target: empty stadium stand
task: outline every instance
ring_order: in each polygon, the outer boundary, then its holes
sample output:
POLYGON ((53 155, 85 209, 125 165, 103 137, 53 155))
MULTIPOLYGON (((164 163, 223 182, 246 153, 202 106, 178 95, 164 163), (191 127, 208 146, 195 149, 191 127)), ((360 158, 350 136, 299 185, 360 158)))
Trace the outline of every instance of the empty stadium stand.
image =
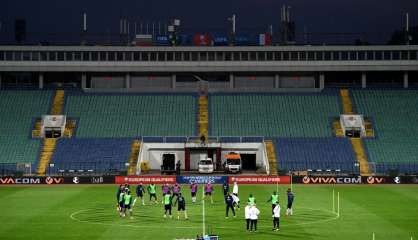
POLYGON ((210 135, 217 136, 254 136, 287 137, 330 137, 333 135, 331 129, 332 117, 338 117, 340 113, 340 108, 339 97, 337 93, 327 93, 315 94, 214 94, 210 96, 210 135))
POLYGON ((145 95, 115 94, 70 94, 66 98, 65 114, 69 117, 78 119, 76 137, 89 138, 119 138, 143 136, 193 136, 197 134, 197 103, 196 96, 191 94, 176 95, 152 94, 145 95))
POLYGON ((372 118, 376 133, 376 139, 365 139, 365 146, 368 152, 369 161, 375 163, 377 172, 387 172, 392 169, 397 170, 402 173, 414 173, 418 172, 418 124, 418 91, 414 90, 356 90, 352 92, 357 112, 363 114, 367 117, 372 118))
POLYGON ((53 96, 53 91, 0 91, 0 107, 1 111, 0 118, 0 163, 27 163, 34 164, 38 157, 41 145, 41 140, 31 139, 31 131, 34 124, 34 120, 44 114, 47 114, 51 104, 53 96))
POLYGON ((128 138, 120 138, 122 139, 110 138, 93 139, 89 138, 72 138, 70 139, 62 138, 57 141, 56 148, 51 160, 54 165, 54 167, 47 169, 47 173, 63 173, 67 172, 84 173, 116 173, 122 171, 126 171, 131 151, 131 145, 133 140, 128 138))
POLYGON ((354 172, 358 173, 358 167, 355 166, 356 162, 356 158, 351 146, 349 139, 343 138, 326 137, 324 138, 278 138, 274 140, 280 164, 281 169, 285 170, 300 171, 305 171, 309 169, 314 171, 319 170, 323 172, 329 170, 335 173, 335 171, 346 172, 354 172))

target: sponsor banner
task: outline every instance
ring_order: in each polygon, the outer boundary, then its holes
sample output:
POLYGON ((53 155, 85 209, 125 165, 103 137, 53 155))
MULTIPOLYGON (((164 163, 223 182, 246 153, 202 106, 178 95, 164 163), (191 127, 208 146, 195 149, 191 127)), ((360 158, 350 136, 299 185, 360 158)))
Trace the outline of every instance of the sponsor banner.
POLYGON ((321 176, 306 176, 304 177, 293 177, 293 182, 297 183, 310 184, 360 184, 363 182, 361 176, 351 177, 341 177, 321 176))
POLYGON ((223 183, 228 181, 228 177, 226 176, 177 176, 176 181, 177 179, 177 183, 182 184, 189 184, 193 182, 197 183, 198 184, 205 184, 209 182, 213 184, 223 184, 223 183))
POLYGON ((115 178, 111 176, 99 176, 95 177, 95 176, 90 177, 82 176, 84 177, 80 177, 74 176, 76 177, 65 177, 65 184, 114 184, 115 182, 115 178))
POLYGON ((50 176, 46 177, 0 177, 0 185, 8 184, 9 185, 23 184, 30 185, 41 185, 46 184, 46 185, 69 184, 113 184, 115 179, 109 176, 101 177, 89 177, 85 176, 81 177, 57 177, 50 176))
POLYGON ((176 183, 176 177, 174 176, 116 176, 115 179, 115 183, 118 184, 122 184, 126 183, 131 184, 140 184, 138 183, 147 184, 153 183, 156 184, 163 184, 165 183, 172 184, 176 183))
POLYGON ((60 184, 64 184, 64 178, 62 177, 1 177, 0 180, 0 185, 6 184, 11 185, 25 184, 28 185, 39 185, 44 184, 51 185, 60 184))
POLYGON ((368 176, 359 177, 361 176, 349 177, 343 177, 321 176, 307 176, 303 177, 295 176, 292 179, 294 183, 313 184, 367 184, 371 185, 378 184, 418 184, 418 176, 398 176, 394 177, 382 176, 372 176, 366 177, 368 176))
POLYGON ((368 177, 364 177, 364 183, 371 184, 418 184, 418 176, 397 176, 393 177, 381 176, 370 176, 368 177))
POLYGON ((289 184, 290 182, 290 177, 288 176, 230 176, 229 178, 229 182, 232 183, 236 181, 239 184, 289 184))

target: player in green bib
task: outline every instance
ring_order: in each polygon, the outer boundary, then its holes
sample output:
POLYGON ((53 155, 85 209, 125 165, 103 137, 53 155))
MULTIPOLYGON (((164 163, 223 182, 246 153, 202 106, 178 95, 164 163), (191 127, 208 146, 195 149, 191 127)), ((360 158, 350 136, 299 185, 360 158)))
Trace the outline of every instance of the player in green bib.
POLYGON ((157 199, 156 191, 156 187, 154 183, 150 184, 152 185, 149 185, 147 189, 149 194, 149 199, 151 203, 153 197, 154 200, 154 203, 157 204, 158 204, 157 199))
POLYGON ((250 194, 247 202, 248 202, 249 205, 254 205, 256 202, 255 197, 251 194, 250 194))
POLYGON ((167 216, 167 212, 169 213, 169 217, 172 218, 172 197, 169 191, 168 193, 166 193, 163 197, 164 208, 165 212, 164 213, 164 218, 168 217, 167 216))
POLYGON ((129 211, 130 217, 132 220, 133 216, 131 205, 133 201, 132 195, 131 194, 129 190, 127 190, 126 193, 123 198, 124 207, 123 210, 123 217, 127 216, 126 215, 126 210, 128 209, 129 211))
POLYGON ((125 191, 121 191, 118 198, 118 208, 119 214, 122 218, 123 214, 124 202, 123 200, 124 200, 125 191))
POLYGON ((279 205, 279 196, 277 192, 275 191, 274 191, 270 198, 267 202, 271 202, 272 204, 272 214, 274 214, 274 208, 275 208, 278 203, 279 205))

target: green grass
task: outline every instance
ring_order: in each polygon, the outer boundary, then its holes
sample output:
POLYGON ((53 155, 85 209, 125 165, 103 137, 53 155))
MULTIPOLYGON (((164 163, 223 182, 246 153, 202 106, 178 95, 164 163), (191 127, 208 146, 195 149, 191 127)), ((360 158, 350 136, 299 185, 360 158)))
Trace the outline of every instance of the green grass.
MULTIPOLYGON (((221 188, 217 186, 214 198, 215 203, 206 202, 206 226, 223 239, 305 239, 335 239, 350 240, 371 239, 373 231, 376 235, 376 239, 401 239, 410 240, 411 236, 418 239, 418 185, 383 185, 377 186, 355 185, 336 186, 335 190, 340 192, 341 206, 339 219, 332 211, 332 194, 333 186, 315 185, 294 185, 295 195, 294 216, 290 218, 281 217, 281 231, 271 232, 271 204, 265 203, 276 186, 272 185, 242 186, 240 188, 240 198, 243 203, 250 193, 254 193, 261 212, 258 233, 248 233, 244 231, 243 208, 238 213, 237 218, 225 219, 221 188)), ((192 206, 188 187, 184 187, 190 220, 164 219, 162 205, 151 205, 141 206, 138 201, 135 210, 135 219, 120 219, 115 208, 116 186, 80 186, 4 186, 0 187, 0 239, 86 239, 90 240, 101 239, 150 239, 154 240, 182 238, 191 238, 202 231, 202 207, 201 203, 192 206)), ((286 200, 284 194, 287 186, 279 186, 283 214, 286 200)))

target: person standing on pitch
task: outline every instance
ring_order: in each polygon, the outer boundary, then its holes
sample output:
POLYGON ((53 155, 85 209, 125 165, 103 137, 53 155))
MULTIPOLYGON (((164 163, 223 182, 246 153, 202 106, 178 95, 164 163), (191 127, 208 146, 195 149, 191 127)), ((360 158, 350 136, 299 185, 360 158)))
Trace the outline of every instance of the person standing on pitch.
POLYGON ((240 202, 239 197, 233 194, 231 196, 233 199, 233 203, 234 207, 238 209, 239 211, 240 207, 240 202))
POLYGON ((251 194, 250 193, 247 203, 251 205, 255 205, 256 201, 255 197, 251 194))
POLYGON ((177 218, 180 219, 180 212, 182 211, 184 212, 184 216, 187 221, 188 218, 186 210, 186 206, 185 199, 182 195, 183 194, 179 193, 174 204, 175 207, 178 202, 178 205, 177 218))
POLYGON ((167 192, 164 196, 163 198, 164 210, 165 210, 164 214, 164 218, 168 217, 167 216, 167 212, 169 213, 169 217, 172 218, 172 197, 170 193, 171 192, 167 192))
POLYGON ((236 181, 235 180, 233 187, 233 195, 237 196, 238 198, 238 185, 236 181))
POLYGON ((287 200, 288 200, 286 212, 286 216, 292 216, 293 214, 293 209, 292 207, 294 199, 294 195, 290 188, 287 191, 287 200))
POLYGON ((228 218, 229 216, 229 209, 231 209, 234 218, 236 217, 235 214, 234 205, 234 201, 231 195, 227 192, 227 193, 225 197, 226 211, 226 217, 224 218, 228 218))
POLYGON ((156 187, 154 183, 153 182, 150 186, 149 184, 147 191, 148 190, 149 196, 149 200, 151 203, 153 197, 154 199, 154 203, 157 204, 158 202, 156 194, 156 187))
POLYGON ((213 199, 212 195, 213 191, 213 187, 211 183, 209 182, 205 185, 204 190, 205 188, 205 198, 206 200, 206 196, 210 196, 211 202, 212 205, 213 203, 213 199))
POLYGON ((226 197, 229 192, 229 185, 225 180, 222 187, 223 187, 224 198, 226 198, 226 197))
POLYGON ((142 205, 145 205, 144 199, 145 189, 143 185, 141 184, 143 183, 139 183, 139 185, 137 185, 136 190, 136 194, 137 196, 134 201, 132 205, 132 207, 133 207, 138 199, 139 198, 141 199, 142 203, 142 205))
POLYGON ((273 231, 279 231, 280 227, 279 229, 280 219, 280 210, 281 212, 280 204, 278 203, 273 210, 273 231))
POLYGON ((192 203, 195 204, 196 202, 196 196, 198 189, 198 185, 194 182, 192 182, 190 186, 191 192, 192 203))
POLYGON ((124 185, 121 184, 118 189, 117 192, 116 198, 117 200, 117 210, 120 211, 121 211, 120 198, 121 193, 125 192, 124 191, 124 185))
POLYGON ((125 191, 121 191, 119 195, 118 202, 119 205, 118 208, 120 216, 120 217, 124 217, 123 208, 124 210, 124 201, 125 191))
POLYGON ((250 221, 251 221, 250 217, 250 213, 251 205, 249 204, 247 204, 244 211, 245 211, 246 228, 247 231, 251 230, 250 229, 250 221))
POLYGON ((273 215, 273 210, 275 207, 279 202, 279 196, 276 191, 274 191, 270 198, 267 202, 271 202, 272 204, 272 213, 273 215))
POLYGON ((127 216, 126 215, 127 208, 129 210, 130 218, 133 219, 133 214, 132 210, 131 205, 133 201, 132 202, 132 197, 130 192, 128 188, 126 191, 126 195, 125 193, 124 198, 123 202, 124 200, 123 217, 127 216))
MULTIPOLYGON (((162 185, 162 197, 164 198, 165 195, 170 192, 170 186, 166 183, 162 185)), ((162 200, 162 204, 163 202, 165 200, 162 200)))
POLYGON ((257 225, 258 217, 260 213, 259 209, 255 206, 257 205, 255 204, 251 206, 250 211, 250 231, 253 232, 253 231, 256 232, 257 230, 257 225))
POLYGON ((179 184, 177 183, 175 183, 172 188, 173 194, 173 199, 174 197, 178 198, 179 194, 180 194, 181 188, 179 184))

